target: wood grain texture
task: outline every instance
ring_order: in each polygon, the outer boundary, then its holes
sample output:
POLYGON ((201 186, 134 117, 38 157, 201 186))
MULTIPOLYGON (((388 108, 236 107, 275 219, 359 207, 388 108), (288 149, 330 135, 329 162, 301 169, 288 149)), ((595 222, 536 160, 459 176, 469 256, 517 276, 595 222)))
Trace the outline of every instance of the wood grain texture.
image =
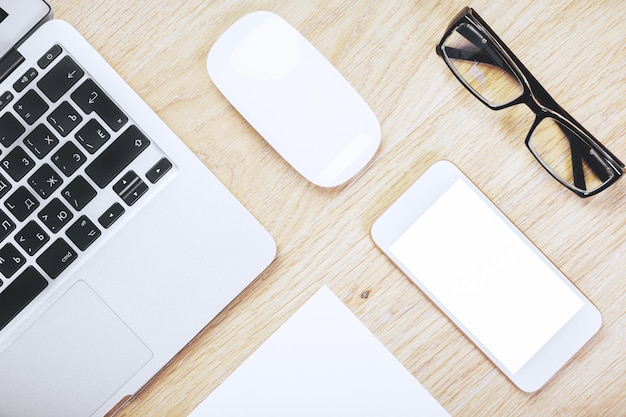
MULTIPOLYGON (((626 279, 626 179, 604 192, 584 201, 562 187, 538 165, 523 143, 533 116, 524 106, 495 112, 478 103, 456 80, 433 50, 451 18, 467 3, 459 1, 401 1, 315 0, 303 2, 272 1, 132 0, 50 0, 56 17, 72 23, 274 236, 278 246, 278 259, 207 327, 120 412, 119 416, 186 416, 320 287, 326 283, 453 416, 626 416, 626 279), (520 392, 449 322, 435 306, 376 249, 368 234, 372 223, 432 162, 446 158, 459 166, 531 240, 599 307, 605 321, 601 330, 540 392, 530 395, 520 392), (340 71, 372 107, 382 126, 382 146, 369 166, 346 185, 333 189, 321 189, 304 180, 278 156, 226 101, 211 82, 205 69, 206 54, 219 35, 240 16, 257 9, 273 10, 302 32, 340 71)), ((559 102, 617 156, 626 159, 625 122, 626 11, 622 0, 596 2, 555 0, 503 2, 475 0, 473 6, 559 102)))

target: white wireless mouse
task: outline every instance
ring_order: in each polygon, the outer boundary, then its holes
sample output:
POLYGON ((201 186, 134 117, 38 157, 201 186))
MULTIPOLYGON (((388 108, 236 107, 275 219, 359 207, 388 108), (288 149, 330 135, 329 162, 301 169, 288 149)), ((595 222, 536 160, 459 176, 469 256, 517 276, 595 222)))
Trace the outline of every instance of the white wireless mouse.
POLYGON ((279 16, 267 11, 257 11, 244 16, 227 29, 214 44, 207 58, 207 70, 216 86, 235 108, 286 161, 310 182, 323 187, 337 186, 347 181, 362 169, 374 155, 380 144, 381 132, 378 120, 364 100, 319 51, 295 29, 279 16))

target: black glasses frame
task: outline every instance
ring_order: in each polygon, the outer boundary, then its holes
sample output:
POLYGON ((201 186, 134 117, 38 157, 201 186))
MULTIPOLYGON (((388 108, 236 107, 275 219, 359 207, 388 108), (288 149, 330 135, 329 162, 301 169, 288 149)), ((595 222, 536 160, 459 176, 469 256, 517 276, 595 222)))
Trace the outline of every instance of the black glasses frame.
POLYGON ((526 104, 534 113, 536 117, 525 141, 527 147, 541 165, 560 183, 581 197, 588 197, 596 194, 610 186, 622 176, 624 164, 568 113, 549 95, 547 91, 487 24, 472 8, 466 7, 453 19, 436 49, 437 54, 442 57, 455 76, 475 97, 492 110, 499 110, 519 104, 526 104), (494 105, 472 88, 462 75, 458 73, 448 53, 459 55, 452 58, 462 58, 463 50, 444 51, 444 45, 447 40, 464 23, 470 26, 463 35, 477 38, 493 47, 493 53, 471 54, 471 59, 497 66, 513 74, 519 81, 523 91, 519 97, 503 105, 494 105), (567 129, 563 130, 569 141, 572 152, 574 184, 568 183, 552 170, 534 150, 530 145, 532 135, 539 123, 546 118, 554 119, 567 129), (608 179, 597 189, 586 190, 583 169, 583 158, 595 172, 604 172, 608 179))

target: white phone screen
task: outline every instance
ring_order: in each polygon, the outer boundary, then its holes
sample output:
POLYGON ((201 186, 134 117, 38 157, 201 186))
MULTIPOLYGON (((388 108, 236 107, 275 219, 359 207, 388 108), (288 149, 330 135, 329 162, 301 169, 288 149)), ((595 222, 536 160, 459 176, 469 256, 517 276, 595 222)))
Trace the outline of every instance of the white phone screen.
POLYGON ((520 370, 543 345, 583 307, 583 300, 563 282, 552 267, 542 260, 528 244, 462 180, 458 180, 390 246, 390 251, 404 266, 438 304, 470 333, 513 375, 520 370))

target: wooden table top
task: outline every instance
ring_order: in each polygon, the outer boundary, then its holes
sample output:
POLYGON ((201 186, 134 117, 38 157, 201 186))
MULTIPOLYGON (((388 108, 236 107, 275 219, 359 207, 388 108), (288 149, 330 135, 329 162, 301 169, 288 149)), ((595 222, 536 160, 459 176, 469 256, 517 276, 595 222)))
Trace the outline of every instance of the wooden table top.
MULTIPOLYGON (((270 232, 278 245, 278 257, 268 269, 212 322, 120 412, 120 416, 186 416, 325 283, 453 416, 626 416, 626 279, 626 179, 594 197, 582 200, 547 175, 523 143, 534 116, 524 105, 493 113, 464 89, 434 51, 450 20, 467 2, 320 0, 302 2, 210 0, 113 1, 91 0, 50 0, 57 17, 73 24, 137 92, 270 232), (602 330, 542 389, 531 396, 520 391, 376 248, 369 235, 371 224, 431 163, 446 158, 459 166, 510 219, 598 306, 604 319, 602 330), (274 11, 296 27, 330 60, 371 106, 382 126, 382 145, 369 166, 347 184, 330 190, 316 187, 297 174, 234 110, 211 82, 205 67, 207 52, 221 33, 240 16, 259 9, 274 11)), ((621 159, 626 160, 626 9, 622 0, 592 2, 557 0, 502 2, 475 0, 472 5, 563 107, 621 159)))

